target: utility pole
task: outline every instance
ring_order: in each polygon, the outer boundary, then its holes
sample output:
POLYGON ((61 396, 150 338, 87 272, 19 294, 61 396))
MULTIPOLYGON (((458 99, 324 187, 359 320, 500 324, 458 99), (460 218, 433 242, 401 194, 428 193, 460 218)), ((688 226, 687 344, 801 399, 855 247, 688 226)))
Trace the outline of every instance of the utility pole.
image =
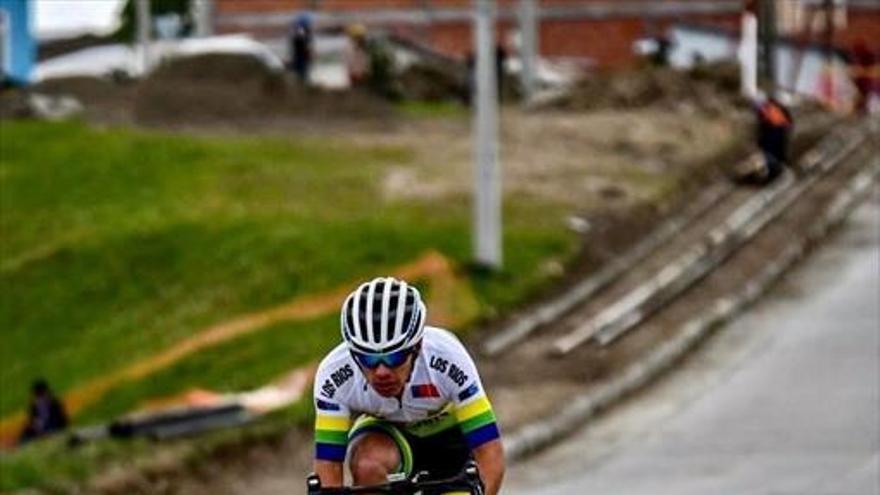
POLYGON ((419 6, 424 17, 426 24, 425 29, 421 29, 420 32, 421 40, 429 46, 432 38, 434 18, 433 8, 430 0, 419 0, 419 6))
POLYGON ((824 43, 827 57, 830 64, 833 60, 833 50, 834 28, 835 5, 833 0, 824 0, 823 5, 825 21, 824 32, 824 43))
POLYGON ((137 41, 139 56, 139 71, 143 76, 151 69, 151 51, 150 47, 151 41, 151 32, 152 22, 150 8, 150 0, 136 0, 137 41))
POLYGON ((758 48, 758 24, 754 9, 747 6, 743 12, 741 22, 741 37, 739 49, 739 53, 741 81, 741 91, 742 95, 752 101, 757 96, 758 84, 758 62, 757 58, 758 48))
POLYGON ((502 265, 501 218, 501 175, 498 160, 498 106, 495 39, 494 34, 494 0, 473 0, 475 9, 474 24, 474 47, 476 55, 475 84, 476 94, 472 99, 475 103, 476 112, 474 116, 474 150, 475 208, 473 222, 473 232, 476 264, 491 269, 500 269, 502 265))
POLYGON ((527 104, 535 94, 537 84, 536 75, 538 47, 538 25, 539 21, 537 0, 520 0, 519 18, 520 32, 520 57, 522 65, 521 70, 521 83, 523 90, 524 100, 527 104))
POLYGON ((768 95, 773 95, 776 84, 775 49, 777 35, 776 31, 776 6, 774 0, 759 0, 759 15, 758 34, 760 39, 759 62, 759 82, 768 95))
POLYGON ((207 37, 214 35, 214 27, 213 23, 214 15, 214 0, 192 0, 191 8, 195 22, 195 35, 199 37, 207 37))
POLYGON ((834 78, 834 47, 833 43, 834 37, 834 24, 835 6, 833 0, 824 0, 823 7, 825 20, 824 27, 824 38, 823 42, 826 59, 825 62, 825 68, 827 80, 827 94, 829 98, 829 103, 833 106, 837 104, 836 94, 836 86, 834 78))

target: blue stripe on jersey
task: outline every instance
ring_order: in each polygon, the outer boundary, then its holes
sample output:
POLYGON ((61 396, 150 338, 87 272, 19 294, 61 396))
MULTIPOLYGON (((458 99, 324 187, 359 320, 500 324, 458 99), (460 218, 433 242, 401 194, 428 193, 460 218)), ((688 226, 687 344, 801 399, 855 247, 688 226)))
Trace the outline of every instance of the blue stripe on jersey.
POLYGON ((345 458, 347 447, 344 445, 336 445, 320 443, 316 443, 316 459, 328 461, 341 462, 345 460, 345 458))
POLYGON ((469 387, 459 393, 458 398, 459 402, 462 402, 473 396, 479 392, 479 388, 476 383, 472 383, 469 387))
POLYGON ((468 443, 471 449, 474 449, 490 441, 500 438, 500 434, 496 424, 494 422, 476 429, 465 435, 468 443))
POLYGON ((339 411, 341 407, 337 404, 326 402, 320 399, 317 399, 316 404, 317 408, 321 410, 330 411, 339 411))

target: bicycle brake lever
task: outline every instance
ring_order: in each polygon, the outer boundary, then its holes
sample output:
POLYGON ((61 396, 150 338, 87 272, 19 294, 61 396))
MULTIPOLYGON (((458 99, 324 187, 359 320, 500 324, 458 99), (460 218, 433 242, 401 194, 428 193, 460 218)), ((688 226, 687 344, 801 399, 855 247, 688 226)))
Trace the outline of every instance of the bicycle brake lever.
POLYGON ((479 473, 479 469, 477 463, 473 460, 469 460, 465 466, 464 472, 468 481, 478 492, 476 495, 482 495, 484 491, 482 480, 479 473))
POLYGON ((316 473, 310 473, 307 479, 307 491, 308 495, 320 495, 321 491, 321 483, 320 479, 316 473))

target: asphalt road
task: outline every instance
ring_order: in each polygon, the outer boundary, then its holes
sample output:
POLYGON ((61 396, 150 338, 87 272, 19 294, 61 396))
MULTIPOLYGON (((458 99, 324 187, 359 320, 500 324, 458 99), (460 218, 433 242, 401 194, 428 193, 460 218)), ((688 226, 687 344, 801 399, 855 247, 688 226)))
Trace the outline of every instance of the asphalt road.
POLYGON ((680 369, 557 446, 509 470, 504 493, 540 495, 599 494, 880 494, 880 192, 854 212, 844 228, 774 289, 762 303, 723 330, 687 360, 680 369))

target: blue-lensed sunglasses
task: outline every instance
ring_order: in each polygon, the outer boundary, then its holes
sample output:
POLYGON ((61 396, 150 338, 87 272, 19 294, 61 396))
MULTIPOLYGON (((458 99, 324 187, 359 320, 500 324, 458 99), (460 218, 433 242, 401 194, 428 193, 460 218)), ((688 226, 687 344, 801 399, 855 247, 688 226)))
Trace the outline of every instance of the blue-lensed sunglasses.
POLYGON ((372 370, 377 368, 381 363, 390 368, 396 368, 404 364, 409 356, 414 350, 414 348, 409 348, 385 354, 368 354, 351 351, 352 356, 361 367, 372 370))

